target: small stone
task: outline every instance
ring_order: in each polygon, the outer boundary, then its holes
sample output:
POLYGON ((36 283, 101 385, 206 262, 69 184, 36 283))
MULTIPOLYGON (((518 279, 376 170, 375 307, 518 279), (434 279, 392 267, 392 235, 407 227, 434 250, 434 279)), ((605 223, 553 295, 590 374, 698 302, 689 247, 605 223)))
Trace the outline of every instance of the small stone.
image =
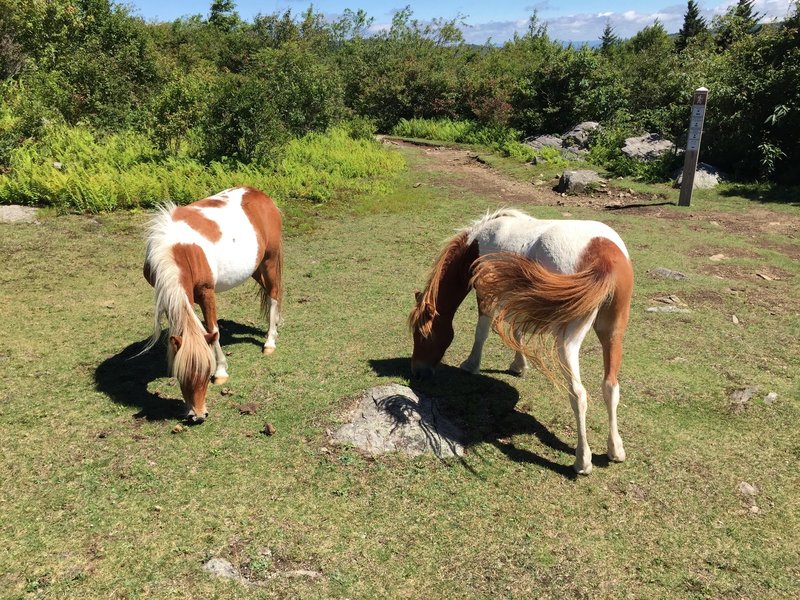
POLYGON ((645 312, 658 312, 681 313, 691 313, 690 309, 672 305, 666 306, 656 306, 647 308, 645 312))
POLYGON ((180 433, 184 431, 184 428, 182 424, 177 424, 172 428, 171 433, 175 434, 180 433))
POLYGON ((246 581, 234 566, 227 560, 220 558, 212 558, 203 565, 203 569, 218 577, 237 580, 238 581, 247 583, 246 581))
POLYGON ((760 508, 756 505, 753 505, 749 507, 749 512, 752 514, 757 514, 760 512, 760 508))
POLYGON ((259 408, 260 408, 260 404, 256 402, 251 402, 239 406, 239 411, 241 415, 249 415, 256 414, 259 408))
POLYGON ((742 497, 747 498, 752 498, 758 495, 760 491, 756 486, 747 482, 741 481, 737 486, 737 491, 742 497))
POLYGON ((778 280, 778 278, 772 276, 765 273, 759 272, 755 274, 762 279, 766 280, 767 281, 771 281, 778 280))
POLYGON ((732 316, 732 322, 737 325, 741 323, 740 322, 737 316, 735 314, 733 315, 732 316))
POLYGON ((270 436, 274 435, 276 433, 276 429, 274 425, 270 422, 266 422, 261 432, 265 435, 270 436))
POLYGON ((152 507, 155 512, 161 512, 163 509, 163 507, 159 505, 156 505, 152 507))
POLYGON ((713 261, 718 262, 726 258, 725 254, 720 253, 716 254, 709 257, 709 260, 713 261))
POLYGON ((764 403, 768 404, 773 404, 778 398, 778 394, 775 392, 769 392, 763 399, 764 403))
POLYGON ((651 270, 650 274, 656 277, 674 280, 684 280, 688 278, 684 273, 661 267, 651 270))

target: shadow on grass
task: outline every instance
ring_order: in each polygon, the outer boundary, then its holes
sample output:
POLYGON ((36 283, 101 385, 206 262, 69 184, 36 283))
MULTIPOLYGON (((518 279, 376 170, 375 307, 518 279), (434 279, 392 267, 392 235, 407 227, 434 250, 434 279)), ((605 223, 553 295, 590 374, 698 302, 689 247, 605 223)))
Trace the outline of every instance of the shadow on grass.
MULTIPOLYGON (((146 353, 139 355, 148 339, 131 344, 118 353, 109 357, 96 368, 94 377, 96 390, 107 395, 113 402, 139 409, 133 416, 138 419, 144 418, 150 421, 180 419, 184 417, 185 409, 182 401, 159 397, 147 389, 150 382, 158 378, 168 376, 167 370, 166 347, 163 339, 146 353)), ((245 343, 263 347, 260 329, 226 320, 219 322, 221 343, 223 347, 245 343)), ((180 396, 180 391, 177 385, 175 395, 180 396)))
POLYGON ((728 186, 719 192, 720 195, 726 197, 741 197, 753 201, 764 203, 772 203, 783 204, 793 206, 800 206, 800 186, 759 183, 740 183, 728 186))
MULTIPOLYGON (((514 410, 519 398, 519 392, 506 382, 482 374, 472 375, 452 366, 440 365, 433 380, 419 382, 413 380, 410 385, 415 392, 437 398, 443 414, 465 424, 467 429, 464 440, 466 447, 486 442, 491 444, 512 460, 537 465, 570 479, 578 477, 570 466, 557 463, 526 449, 518 447, 507 438, 518 434, 533 435, 544 445, 556 451, 574 456, 575 448, 561 440, 532 415, 514 410)), ((403 377, 410 381, 410 358, 391 358, 369 360, 372 369, 379 377, 403 377)), ((593 455, 593 464, 600 467, 607 466, 609 462, 605 455, 593 455)))

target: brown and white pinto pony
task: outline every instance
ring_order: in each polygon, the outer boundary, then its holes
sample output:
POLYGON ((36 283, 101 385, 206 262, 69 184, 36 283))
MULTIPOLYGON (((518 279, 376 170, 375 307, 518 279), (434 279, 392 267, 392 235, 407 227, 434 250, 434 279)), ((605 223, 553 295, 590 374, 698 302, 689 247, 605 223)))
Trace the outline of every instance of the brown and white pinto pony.
POLYGON ((529 338, 539 341, 547 333, 553 334, 560 365, 567 382, 571 404, 577 421, 578 436, 574 469, 581 474, 589 474, 593 466, 586 433, 587 394, 580 377, 579 350, 588 331, 593 327, 601 343, 604 362, 603 394, 609 418, 608 455, 612 461, 624 461, 625 451, 618 431, 616 414, 619 401, 618 371, 621 363, 623 337, 628 321, 633 285, 633 270, 625 245, 617 233, 606 225, 595 221, 539 220, 517 210, 502 209, 479 220, 453 237, 437 258, 424 291, 417 294, 417 302, 409 318, 413 335, 412 376, 430 376, 453 340, 453 316, 472 287, 477 292, 479 315, 472 351, 460 368, 473 373, 479 372, 483 346, 493 323, 503 339, 516 353, 509 370, 520 375, 528 368, 528 357, 541 366, 542 362, 523 341, 529 338))
POLYGON ((185 206, 165 203, 151 222, 148 231, 144 276, 155 289, 155 315, 154 332, 143 352, 153 347, 161 335, 161 316, 166 315, 169 327, 168 361, 170 372, 179 382, 190 422, 199 423, 207 418, 206 395, 210 377, 218 384, 228 381, 228 363, 220 346, 215 293, 238 286, 252 276, 260 287, 261 310, 270 325, 262 352, 269 354, 275 351, 282 296, 282 263, 281 214, 271 199, 259 190, 242 187, 227 190, 185 206), (205 321, 205 328, 193 309, 198 303, 205 321))

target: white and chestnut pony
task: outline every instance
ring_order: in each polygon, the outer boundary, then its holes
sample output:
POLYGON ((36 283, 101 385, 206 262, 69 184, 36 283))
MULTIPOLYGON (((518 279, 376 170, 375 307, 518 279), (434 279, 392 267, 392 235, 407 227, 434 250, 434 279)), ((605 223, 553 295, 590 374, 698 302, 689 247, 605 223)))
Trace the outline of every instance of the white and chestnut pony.
POLYGON ((592 470, 591 454, 586 435, 587 393, 580 380, 579 351, 587 332, 593 327, 602 345, 604 364, 603 394, 609 418, 608 455, 612 461, 624 461, 625 451, 617 427, 616 415, 619 395, 617 376, 621 361, 623 336, 628 322, 633 285, 633 271, 625 244, 613 229, 599 222, 570 220, 538 220, 518 210, 502 209, 475 222, 450 240, 437 258, 424 291, 417 294, 417 301, 409 320, 413 335, 412 376, 430 376, 453 340, 453 315, 473 286, 476 290, 479 314, 473 347, 468 358, 459 366, 472 374, 479 371, 483 346, 493 323, 504 342, 517 352, 509 370, 520 375, 528 368, 528 358, 544 367, 541 357, 533 353, 523 341, 529 338, 540 343, 544 334, 553 333, 559 363, 567 382, 572 407, 577 421, 578 437, 574 469, 582 475, 592 470))
POLYGON ((154 332, 143 352, 153 347, 161 335, 161 316, 166 315, 169 327, 168 359, 170 374, 178 380, 186 406, 188 421, 198 424, 207 418, 206 393, 211 376, 218 385, 228 380, 228 363, 220 347, 215 294, 239 285, 252 276, 260 287, 261 310, 270 325, 262 352, 269 354, 275 351, 282 294, 282 262, 281 215, 272 200, 262 192, 251 188, 233 188, 185 206, 165 203, 151 222, 148 231, 144 276, 155 289, 155 317, 154 332), (205 321, 205 328, 194 311, 194 303, 199 305, 205 321))

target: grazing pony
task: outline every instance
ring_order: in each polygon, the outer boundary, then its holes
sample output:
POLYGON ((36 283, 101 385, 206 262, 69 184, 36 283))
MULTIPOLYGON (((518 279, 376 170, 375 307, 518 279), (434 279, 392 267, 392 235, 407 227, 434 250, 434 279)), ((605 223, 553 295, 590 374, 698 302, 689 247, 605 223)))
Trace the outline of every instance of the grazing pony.
POLYGON ((479 314, 473 346, 469 357, 459 366, 470 373, 479 373, 482 350, 493 322, 501 337, 517 353, 508 370, 521 376, 528 367, 528 357, 542 367, 542 360, 522 342, 527 338, 540 342, 543 335, 552 332, 560 365, 566 380, 578 430, 575 471, 587 475, 592 469, 591 454, 586 435, 587 393, 580 380, 579 351, 585 335, 593 327, 602 345, 604 364, 603 394, 609 418, 608 457, 614 461, 624 461, 625 451, 617 427, 616 411, 619 400, 618 370, 621 362, 623 337, 628 321, 633 285, 633 271, 626 247, 616 231, 599 222, 570 220, 538 220, 518 210, 502 209, 479 220, 453 237, 441 252, 434 265, 424 291, 419 294, 409 319, 413 335, 412 376, 430 376, 453 340, 453 315, 473 286, 476 290, 479 314))
POLYGON ((260 287, 261 310, 269 325, 263 352, 268 355, 275 351, 282 294, 282 262, 281 215, 272 200, 262 192, 252 188, 232 188, 185 206, 166 203, 150 222, 143 276, 155 289, 155 315, 154 332, 143 352, 153 347, 161 335, 161 316, 166 315, 169 327, 168 361, 170 373, 178 380, 187 409, 187 419, 192 423, 201 423, 208 415, 205 397, 210 377, 218 384, 228 381, 227 360, 220 347, 215 294, 239 285, 252 276, 260 287), (195 303, 199 305, 205 321, 205 328, 192 307, 195 303))

